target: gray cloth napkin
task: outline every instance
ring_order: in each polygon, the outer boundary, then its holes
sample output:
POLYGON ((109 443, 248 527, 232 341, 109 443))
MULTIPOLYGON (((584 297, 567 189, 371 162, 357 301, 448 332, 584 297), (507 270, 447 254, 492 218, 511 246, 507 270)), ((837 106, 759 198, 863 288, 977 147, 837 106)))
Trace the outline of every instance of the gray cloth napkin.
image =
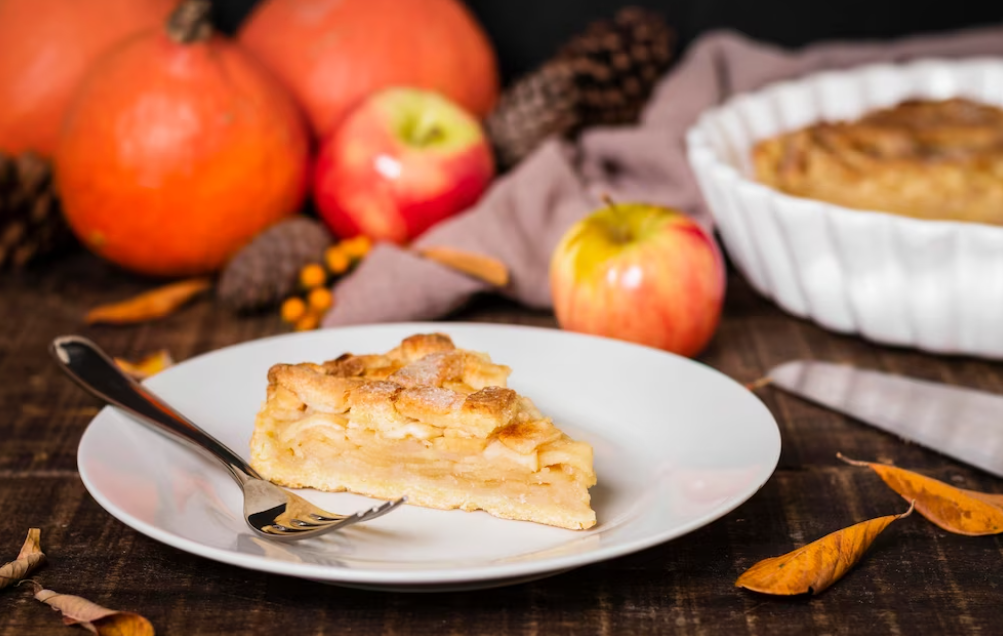
MULTIPOLYGON (((548 141, 511 172, 497 180, 476 207, 432 229, 416 241, 416 246, 449 246, 482 253, 501 259, 510 269, 511 283, 499 292, 531 307, 550 308, 548 270, 551 253, 566 229, 600 204, 600 196, 608 193, 614 200, 651 202, 684 210, 709 227, 710 220, 686 159, 684 136, 701 112, 735 94, 757 89, 769 83, 824 69, 847 68, 867 63, 929 57, 953 58, 1003 54, 1003 28, 996 27, 932 36, 913 37, 891 42, 851 43, 825 43, 794 51, 756 42, 733 32, 709 33, 693 44, 683 59, 660 83, 637 126, 591 129, 573 143, 556 140, 548 141)), ((335 289, 336 305, 325 317, 323 326, 433 319, 459 308, 475 294, 494 290, 485 284, 391 245, 380 245, 335 289)))

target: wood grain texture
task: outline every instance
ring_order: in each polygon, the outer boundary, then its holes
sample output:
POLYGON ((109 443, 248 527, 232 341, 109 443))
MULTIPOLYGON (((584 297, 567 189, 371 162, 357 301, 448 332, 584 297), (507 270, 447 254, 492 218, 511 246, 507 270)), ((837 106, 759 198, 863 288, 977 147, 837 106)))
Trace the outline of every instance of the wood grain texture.
MULTIPOLYGON (((143 613, 162 635, 299 633, 304 634, 602 634, 757 635, 850 634, 995 634, 1003 617, 1003 543, 999 537, 966 537, 949 534, 915 516, 895 524, 877 540, 865 558, 839 583, 819 597, 776 599, 732 588, 737 575, 757 561, 787 551, 850 523, 900 511, 902 500, 868 472, 843 465, 834 455, 892 460, 961 487, 1003 493, 1003 481, 768 388, 758 392, 780 423, 784 446, 777 473, 753 499, 718 522, 675 541, 633 555, 529 584, 489 591, 419 595, 365 592, 243 570, 189 555, 144 537, 107 515, 85 491, 76 472, 75 449, 97 403, 64 379, 45 351, 53 336, 74 331, 92 337, 114 355, 136 357, 164 347, 179 359, 284 330, 276 316, 236 318, 206 298, 159 322, 131 327, 85 327, 86 309, 151 287, 81 253, 33 273, 0 277, 0 539, 0 562, 14 557, 28 527, 39 526, 48 562, 34 575, 49 588, 83 596, 102 605, 143 613)), ((970 359, 938 357, 873 345, 856 338, 836 335, 785 315, 732 275, 723 324, 701 360, 742 382, 756 380, 771 366, 797 356, 844 362, 1003 393, 1003 364, 970 359)), ((61 625, 57 614, 31 598, 30 589, 0 590, 0 636, 83 633, 61 625)), ((550 314, 525 310, 500 300, 480 299, 454 317, 458 319, 555 326, 550 314)))

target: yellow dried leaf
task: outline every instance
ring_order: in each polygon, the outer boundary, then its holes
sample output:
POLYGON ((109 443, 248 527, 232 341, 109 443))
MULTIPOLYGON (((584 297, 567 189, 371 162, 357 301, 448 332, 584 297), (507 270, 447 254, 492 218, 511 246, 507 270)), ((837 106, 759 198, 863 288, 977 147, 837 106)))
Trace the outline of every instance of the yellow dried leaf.
POLYGON ((124 373, 137 380, 143 380, 168 368, 174 364, 173 358, 166 349, 162 349, 141 359, 137 362, 132 362, 126 359, 117 357, 114 358, 115 363, 124 373))
POLYGON ((62 594, 46 589, 36 582, 32 581, 35 598, 49 605, 63 614, 63 622, 67 625, 77 624, 100 636, 153 636, 155 632, 151 623, 144 617, 138 614, 108 609, 78 596, 62 594))
POLYGON ((865 521, 832 533, 798 549, 784 555, 763 560, 754 565, 741 575, 736 582, 736 586, 763 593, 778 595, 818 594, 837 581, 856 564, 880 533, 893 521, 909 516, 913 509, 911 505, 908 511, 902 514, 885 516, 865 521))
POLYGON ((23 579, 40 564, 44 561, 45 557, 40 547, 40 528, 31 528, 16 559, 0 567, 0 589, 8 586, 23 579))
POLYGON ((207 278, 195 278, 166 285, 117 303, 100 306, 89 311, 85 318, 86 324, 129 324, 149 321, 169 315, 211 287, 211 280, 207 278))
POLYGON ((504 263, 497 259, 482 254, 449 247, 426 247, 418 249, 418 253, 423 257, 498 287, 503 287, 508 284, 509 278, 508 270, 504 263))
POLYGON ((1003 532, 1003 495, 988 494, 959 488, 917 473, 893 466, 850 459, 838 454, 839 458, 851 465, 869 467, 892 489, 908 501, 915 501, 916 510, 924 517, 939 527, 950 532, 972 536, 992 535, 1003 532))

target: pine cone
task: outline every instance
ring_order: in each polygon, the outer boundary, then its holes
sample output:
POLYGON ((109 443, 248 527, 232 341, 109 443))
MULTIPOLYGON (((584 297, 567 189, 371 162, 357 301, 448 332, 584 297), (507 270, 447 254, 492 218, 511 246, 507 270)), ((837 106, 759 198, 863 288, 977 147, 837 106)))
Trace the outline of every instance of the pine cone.
POLYGON ((250 312, 276 305, 296 290, 298 273, 305 265, 321 261, 325 250, 333 241, 332 236, 320 222, 304 217, 296 217, 273 226, 260 234, 231 260, 222 273, 217 290, 217 297, 226 306, 237 312, 250 312))
POLYGON ((552 62, 515 82, 501 97, 497 105, 485 122, 485 128, 495 150, 497 160, 501 166, 506 167, 516 164, 527 155, 544 139, 552 135, 563 135, 578 127, 580 121, 579 110, 580 96, 571 66, 561 62, 552 62))
POLYGON ((51 165, 35 153, 27 152, 14 157, 0 153, 0 270, 7 268, 20 269, 43 257, 54 253, 72 243, 72 235, 62 215, 52 179, 51 165))
POLYGON ((612 125, 630 123, 636 121, 658 79, 665 73, 671 61, 673 33, 659 14, 637 7, 628 7, 619 11, 611 21, 598 21, 591 24, 586 31, 569 41, 558 54, 556 59, 564 61, 574 69, 575 80, 582 96, 580 107, 583 125, 612 125))
POLYGON ((618 12, 614 19, 594 22, 585 31, 568 42, 553 59, 534 72, 520 79, 504 92, 497 105, 484 124, 494 147, 499 165, 504 168, 517 163, 550 135, 574 135, 586 126, 623 124, 636 121, 656 82, 666 71, 671 60, 672 32, 659 15, 637 7, 628 7, 618 12))

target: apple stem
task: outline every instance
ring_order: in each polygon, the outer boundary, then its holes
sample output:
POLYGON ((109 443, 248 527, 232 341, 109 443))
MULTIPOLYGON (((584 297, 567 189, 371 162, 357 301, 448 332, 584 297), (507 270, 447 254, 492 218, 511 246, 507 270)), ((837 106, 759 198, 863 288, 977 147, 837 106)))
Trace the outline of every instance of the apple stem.
POLYGON ((210 0, 186 0, 177 5, 169 17, 166 26, 169 37, 179 44, 190 44, 208 39, 213 32, 209 17, 212 6, 210 0))
MULTIPOLYGON (((627 228, 625 224, 621 223, 612 228, 615 242, 622 244, 627 244, 633 240, 633 233, 627 228)), ((608 193, 604 193, 599 196, 605 204, 619 216, 622 210, 608 193)))
POLYGON ((438 126, 434 125, 420 131, 416 140, 419 146, 425 146, 441 138, 442 136, 442 129, 438 126))

